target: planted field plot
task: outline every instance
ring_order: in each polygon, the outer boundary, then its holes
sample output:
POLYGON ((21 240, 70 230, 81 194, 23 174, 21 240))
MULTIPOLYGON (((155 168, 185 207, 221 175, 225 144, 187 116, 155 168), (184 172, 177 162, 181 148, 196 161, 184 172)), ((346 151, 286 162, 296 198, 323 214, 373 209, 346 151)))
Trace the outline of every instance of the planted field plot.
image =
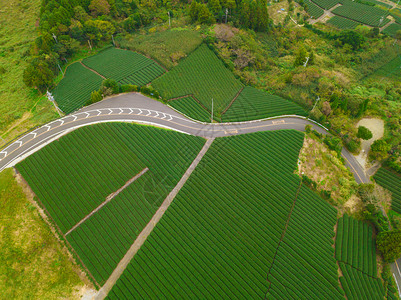
POLYGON ((335 16, 331 18, 325 23, 330 24, 340 29, 353 29, 357 26, 362 24, 361 23, 348 19, 339 16, 335 16))
POLYGON ((342 272, 343 276, 340 277, 340 281, 347 297, 347 299, 361 299, 359 300, 368 299, 383 299, 386 294, 382 282, 379 278, 374 278, 356 269, 349 265, 340 262, 339 264, 342 272))
POLYGON ((372 228, 368 225, 346 215, 338 220, 337 234, 336 239, 336 259, 341 262, 345 263, 360 271, 373 277, 377 277, 376 254, 375 244, 374 243, 372 233, 372 228))
POLYGON ((338 0, 313 0, 313 2, 322 8, 326 10, 328 10, 330 9, 339 3, 341 2, 338 0))
POLYGON ((131 84, 139 86, 142 86, 147 84, 164 73, 164 69, 161 67, 154 61, 138 53, 114 48, 110 48, 103 51, 98 54, 84 59, 83 63, 90 68, 107 78, 111 78, 122 84, 131 84))
POLYGON ((401 175, 399 175, 392 171, 388 170, 384 168, 380 168, 374 176, 375 181, 380 185, 391 192, 392 194, 392 203, 391 208, 398 213, 401 213, 401 175))
POLYGON ((155 80, 152 84, 160 93, 164 99, 169 99, 193 94, 210 112, 211 110, 212 97, 214 100, 214 110, 217 114, 225 109, 225 108, 235 96, 243 86, 241 82, 235 78, 233 74, 229 71, 213 52, 209 49, 207 45, 203 44, 186 58, 180 62, 180 64, 161 77, 155 80))
POLYGON ((334 257, 333 240, 337 211, 318 196, 306 187, 302 186, 297 197, 285 235, 277 250, 274 262, 271 268, 267 279, 270 285, 266 299, 343 299, 343 291, 339 288, 338 279, 337 266, 334 257))
POLYGON ((393 6, 387 3, 381 2, 383 1, 371 0, 363 0, 360 2, 374 4, 376 6, 380 7, 380 6, 384 9, 391 9, 392 7, 393 6))
MULTIPOLYGON (((280 131, 260 133, 216 139, 160 222, 119 279, 109 295, 109 299, 162 297, 171 298, 235 298, 254 299, 265 298, 269 285, 266 279, 300 184, 299 177, 293 174, 304 135, 294 131, 280 131)), ((334 225, 336 221, 336 211, 306 188, 302 186, 299 201, 292 215, 288 243, 294 247, 290 257, 285 257, 284 250, 279 251, 280 262, 288 268, 283 267, 281 281, 296 279, 293 288, 300 288, 305 298, 319 298, 323 295, 341 298, 333 249, 334 225), (321 279, 325 289, 315 290, 321 279)), ((283 295, 283 285, 271 287, 276 294, 283 295)))
POLYGON ((102 82, 102 78, 83 66, 78 61, 68 67, 63 78, 55 88, 52 93, 60 109, 67 114, 72 112, 82 107, 90 98, 91 92, 99 89, 102 82))
POLYGON ((390 20, 386 18, 389 12, 376 7, 362 4, 348 0, 342 0, 342 5, 334 9, 331 13, 356 21, 368 25, 377 27, 381 27, 388 23, 390 20))
POLYGON ((210 113, 206 110, 195 100, 191 97, 186 97, 184 98, 183 98, 171 101, 170 100, 168 104, 180 112, 196 120, 203 122, 210 122, 211 118, 211 113, 210 113))
POLYGON ((315 19, 316 19, 323 15, 324 11, 324 10, 311 1, 309 0, 305 0, 304 3, 306 3, 307 7, 307 10, 306 10, 310 15, 312 17, 315 19))
POLYGON ((278 96, 270 94, 252 87, 245 87, 238 97, 222 117, 223 122, 232 122, 253 120, 282 115, 291 115, 291 114, 304 116, 308 115, 302 107, 295 103, 284 99, 278 96))
POLYGON ((204 139, 161 129, 128 124, 110 123, 81 128, 40 150, 17 165, 19 170, 63 233, 69 232, 67 238, 98 283, 102 284, 106 280, 133 242, 138 234, 148 222, 169 192, 176 184, 200 150, 204 143, 204 139), (118 190, 146 167, 150 169, 73 231, 68 232, 85 217, 99 207, 110 195, 118 190))
POLYGON ((381 32, 389 35, 393 37, 395 37, 395 36, 397 32, 397 31, 401 30, 401 25, 397 23, 392 23, 394 24, 391 24, 381 32))
POLYGON ((386 64, 373 72, 369 77, 369 80, 399 80, 401 76, 401 56, 397 56, 386 64))
POLYGON ((393 8, 395 9, 390 10, 390 15, 394 18, 396 23, 401 24, 401 10, 397 8, 393 8))

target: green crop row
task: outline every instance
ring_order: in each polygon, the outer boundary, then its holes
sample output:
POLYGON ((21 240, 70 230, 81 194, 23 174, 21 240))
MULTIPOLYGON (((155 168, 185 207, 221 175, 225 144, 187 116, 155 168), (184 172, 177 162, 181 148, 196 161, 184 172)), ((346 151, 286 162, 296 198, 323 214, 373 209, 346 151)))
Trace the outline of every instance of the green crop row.
POLYGON ((340 29, 353 29, 357 26, 362 24, 361 23, 345 18, 339 16, 335 16, 331 18, 325 23, 330 24, 340 29))
POLYGON ((60 109, 67 114, 72 112, 82 107, 90 98, 91 92, 99 89, 102 81, 101 77, 86 68, 78 62, 68 66, 68 67, 63 78, 52 92, 55 99, 60 109))
POLYGON ((148 222, 167 195, 180 179, 203 145, 204 139, 170 131, 148 127, 121 123, 109 123, 84 127, 79 129, 40 150, 16 166, 64 234, 104 201, 108 195, 115 192, 147 166, 150 170, 125 189, 116 197, 67 236, 68 240, 98 282, 102 284, 109 276, 142 229, 148 222))
POLYGON ((128 84, 134 84, 140 86, 145 85, 164 73, 164 69, 157 64, 157 63, 141 54, 130 51, 113 48, 109 48, 96 55, 84 59, 83 63, 90 68, 107 78, 113 79, 121 83, 128 84))
POLYGON ((199 47, 169 72, 154 81, 151 85, 159 91, 163 98, 169 99, 193 94, 210 112, 212 107, 212 98, 214 105, 214 109, 216 113, 222 112, 243 86, 241 82, 235 78, 233 74, 229 71, 214 53, 209 48, 204 44, 199 47))
POLYGON ((390 21, 387 17, 389 13, 388 12, 377 7, 366 5, 348 0, 341 0, 342 5, 334 9, 331 13, 356 21, 368 25, 378 27, 382 27, 390 21))
POLYGON ((362 222, 356 220, 348 215, 345 215, 338 220, 336 243, 336 260, 346 263, 359 270, 371 276, 375 277, 377 276, 376 255, 376 251, 372 235, 372 228, 368 225, 362 222))
POLYGON ((266 132, 216 139, 172 204, 111 291, 108 298, 181 298, 185 299, 240 298, 255 299, 264 297, 267 290, 266 277, 300 182, 299 177, 293 174, 303 139, 303 134, 293 131, 279 131, 277 132, 266 132))
POLYGON ((326 10, 328 10, 335 6, 336 5, 341 1, 337 0, 313 0, 314 3, 326 10))
POLYGON ((170 107, 171 106, 182 113, 196 120, 203 122, 210 122, 211 118, 211 113, 210 113, 203 108, 200 104, 191 97, 186 97, 180 99, 174 100, 169 102, 170 107))
POLYGON ((374 176, 375 181, 380 185, 391 192, 392 194, 392 204, 391 208, 397 213, 401 213, 401 175, 399 175, 394 172, 384 168, 380 168, 374 176))
POLYGON ((268 280, 270 284, 268 292, 267 299, 343 299, 343 293, 338 284, 337 266, 334 257, 334 251, 332 247, 334 234, 334 226, 336 222, 336 210, 324 201, 318 196, 306 187, 302 186, 297 197, 286 232, 277 252, 274 263, 268 276, 268 280))
POLYGON ((401 25, 397 23, 392 23, 394 24, 391 24, 381 32, 389 35, 393 37, 395 37, 396 33, 401 30, 401 25))
POLYGON ((307 12, 315 19, 316 19, 323 15, 324 11, 324 10, 311 1, 309 0, 305 0, 304 2, 307 6, 307 12))
POLYGON ((371 277, 347 264, 340 262, 340 266, 343 276, 340 277, 340 281, 347 297, 347 299, 351 300, 362 299, 384 299, 385 295, 385 291, 383 287, 382 283, 380 279, 371 277))
POLYGON ((233 103, 232 105, 222 117, 223 122, 229 122, 246 121, 266 118, 275 116, 292 114, 297 115, 306 116, 307 114, 305 110, 296 103, 286 100, 278 96, 270 94, 252 87, 245 87, 238 97, 233 103))

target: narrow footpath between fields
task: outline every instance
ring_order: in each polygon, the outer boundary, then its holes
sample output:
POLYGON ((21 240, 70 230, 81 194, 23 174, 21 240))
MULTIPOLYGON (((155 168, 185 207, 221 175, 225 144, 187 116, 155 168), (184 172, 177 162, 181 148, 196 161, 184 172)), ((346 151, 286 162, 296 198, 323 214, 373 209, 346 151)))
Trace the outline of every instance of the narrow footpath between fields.
POLYGON ((110 291, 118 279, 122 274, 132 259, 146 240, 169 207, 178 193, 184 185, 205 154, 210 147, 214 140, 214 138, 209 138, 195 159, 191 164, 175 187, 169 194, 163 202, 152 218, 146 226, 138 236, 130 248, 119 263, 113 272, 94 298, 96 300, 103 300, 107 295, 110 291))
POLYGON ((78 227, 98 211, 115 197, 123 190, 140 177, 148 171, 149 170, 146 166, 143 170, 128 181, 119 189, 115 192, 109 195, 103 203, 102 203, 95 209, 89 214, 85 217, 79 222, 70 229, 65 235, 66 236, 78 227))

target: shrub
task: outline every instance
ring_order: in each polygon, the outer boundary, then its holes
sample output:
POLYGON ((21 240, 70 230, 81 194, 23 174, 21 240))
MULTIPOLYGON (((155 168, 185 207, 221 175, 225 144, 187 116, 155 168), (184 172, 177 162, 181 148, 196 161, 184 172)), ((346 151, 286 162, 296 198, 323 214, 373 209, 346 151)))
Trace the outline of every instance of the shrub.
POLYGON ((92 104, 98 102, 102 100, 103 98, 101 91, 93 91, 91 94, 90 98, 87 102, 86 105, 92 104))
POLYGON ((358 141, 354 140, 351 140, 345 144, 347 149, 351 152, 354 153, 358 153, 359 151, 359 150, 361 143, 358 139, 358 141))
POLYGON ((382 253, 383 257, 386 262, 392 262, 399 258, 401 255, 401 230, 395 230, 391 231, 382 232, 378 235, 377 240, 377 246, 378 250, 382 253))
POLYGON ((371 139, 373 135, 371 131, 367 128, 363 126, 359 126, 358 129, 357 137, 362 139, 367 140, 371 139))
POLYGON ((127 85, 121 85, 120 88, 120 92, 124 93, 131 92, 137 92, 138 90, 138 86, 129 84, 125 84, 127 85))
POLYGON ((154 98, 159 99, 159 94, 153 87, 149 86, 148 87, 144 86, 140 88, 140 90, 142 94, 144 94, 150 96, 154 98))
MULTIPOLYGON (((112 90, 111 91, 111 94, 118 94, 120 90, 120 88, 116 80, 112 79, 105 79, 102 83, 103 94, 108 89, 112 90)), ((109 94, 108 92, 107 94, 109 94)))

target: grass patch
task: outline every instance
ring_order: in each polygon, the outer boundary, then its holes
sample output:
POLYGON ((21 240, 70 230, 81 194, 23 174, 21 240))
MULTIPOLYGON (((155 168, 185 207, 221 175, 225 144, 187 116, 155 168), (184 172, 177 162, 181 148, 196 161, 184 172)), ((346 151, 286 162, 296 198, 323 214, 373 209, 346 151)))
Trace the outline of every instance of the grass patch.
POLYGON ((145 35, 137 34, 131 35, 124 39, 120 39, 118 43, 120 47, 136 51, 152 58, 159 62, 169 70, 177 64, 179 59, 186 56, 197 48, 202 41, 202 39, 199 33, 195 31, 183 29, 179 30, 179 28, 145 35))
POLYGON ((77 267, 70 261, 67 254, 49 228, 42 219, 36 208, 27 198, 21 187, 14 178, 12 169, 6 169, 0 175, 0 209, 1 213, 0 222, 0 287, 2 299, 37 299, 74 298, 78 299, 77 290, 81 288, 83 284, 76 272, 77 267))
POLYGON ((40 7, 40 0, 28 0, 24 1, 1 1, 0 20, 0 65, 3 70, 0 75, 0 137, 5 140, 0 139, 0 148, 8 140, 12 139, 21 132, 36 125, 44 123, 58 116, 51 103, 40 98, 38 94, 25 86, 22 79, 23 72, 27 64, 29 46, 36 34, 35 25, 40 7))

